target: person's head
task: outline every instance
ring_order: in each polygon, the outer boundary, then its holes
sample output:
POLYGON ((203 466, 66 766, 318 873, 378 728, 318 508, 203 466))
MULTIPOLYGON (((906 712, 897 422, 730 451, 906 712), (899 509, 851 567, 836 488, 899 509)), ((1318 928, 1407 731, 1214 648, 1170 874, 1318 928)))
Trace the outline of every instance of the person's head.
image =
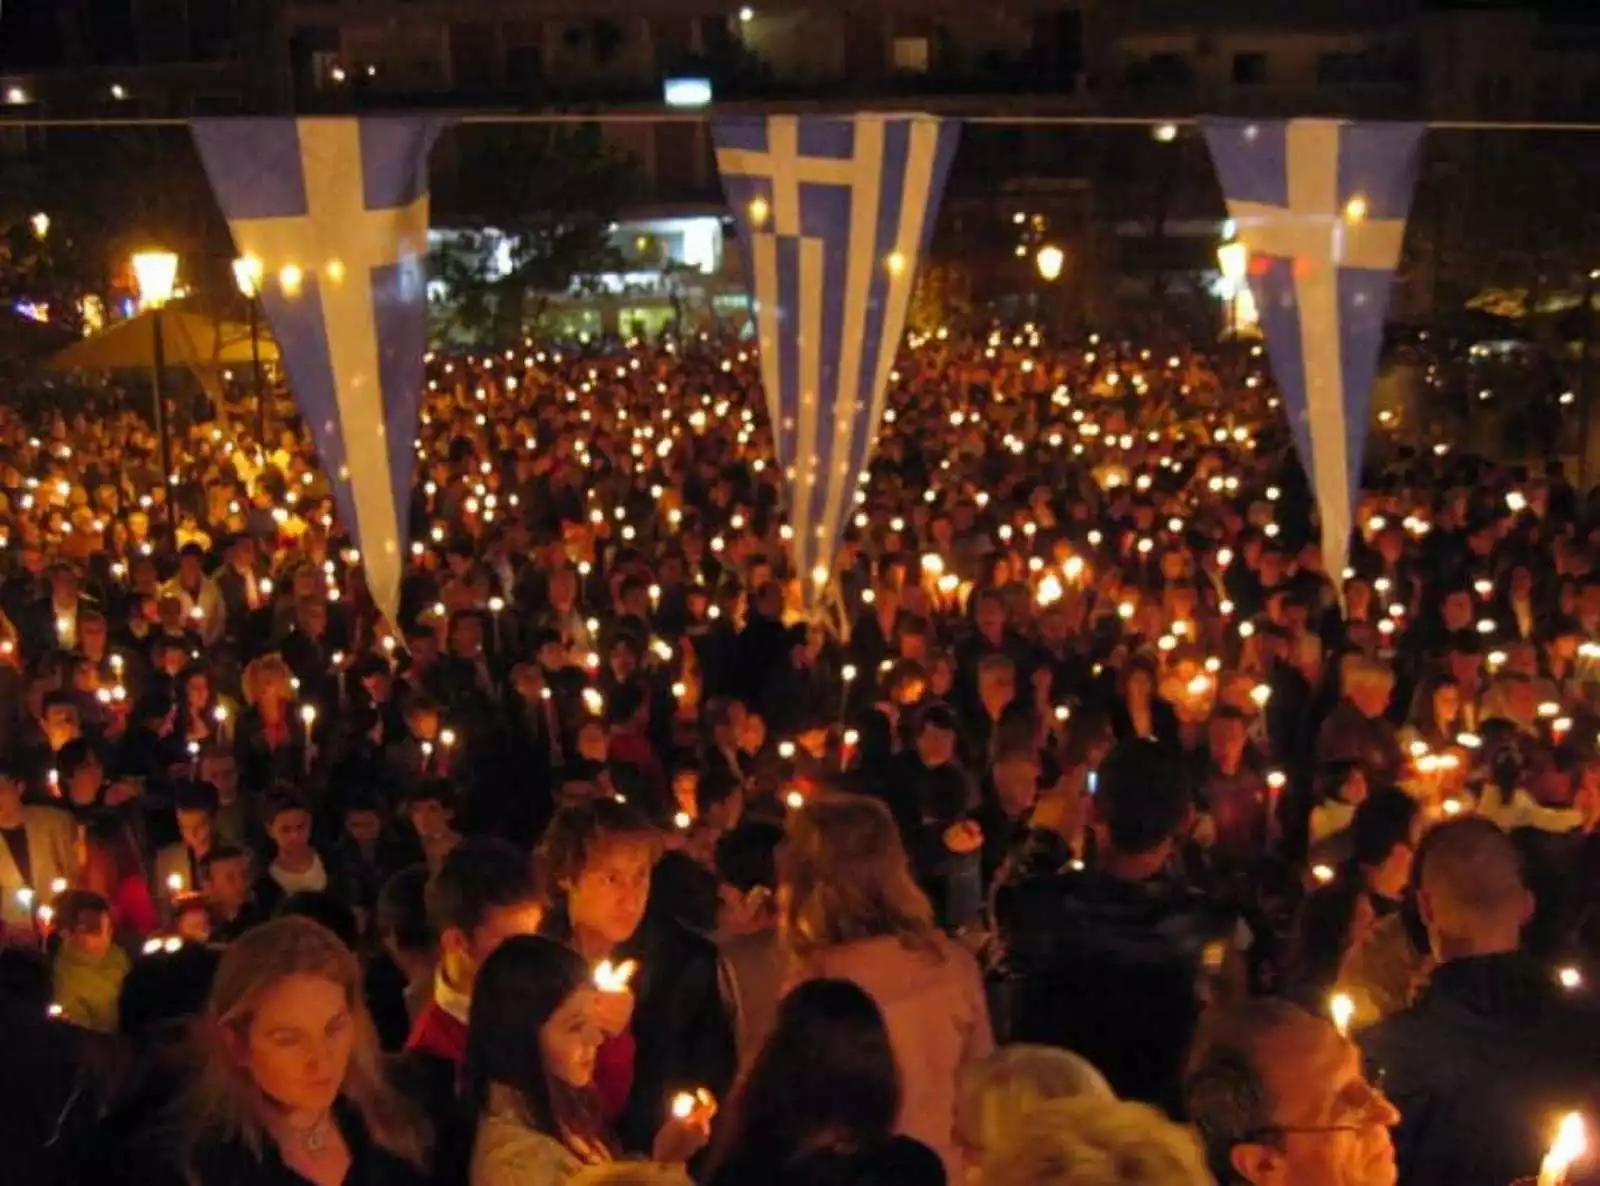
POLYGON ((966 1065, 959 1078, 954 1132, 967 1164, 969 1177, 981 1168, 990 1153, 1015 1143, 1023 1117, 1046 1102, 1083 1097, 1104 1100, 1116 1098, 1103 1076, 1085 1058, 1055 1047, 1020 1044, 999 1048, 985 1059, 966 1065))
POLYGON ((223 913, 230 917, 240 909, 248 899, 251 891, 251 858, 248 850, 232 845, 224 845, 213 848, 198 866, 203 889, 209 901, 223 913))
POLYGON ((43 698, 40 725, 42 731, 52 751, 59 753, 66 745, 81 736, 79 715, 71 694, 63 691, 48 692, 43 698))
POLYGON ((982 1168, 981 1186, 1212 1186, 1204 1149, 1191 1130, 1174 1122, 1149 1105, 1105 1098, 1080 1097, 1044 1103, 1018 1118, 1010 1140, 990 1154, 982 1168))
POLYGON ((1213 761, 1220 765, 1232 765, 1238 763, 1248 739, 1248 719, 1242 711, 1228 706, 1221 706, 1213 713, 1208 723, 1208 742, 1213 761))
POLYGON ((977 682, 979 701, 991 717, 997 717, 1016 696, 1016 674, 1015 665, 1007 655, 988 655, 980 661, 977 672, 977 682))
POLYGON ((745 1157, 764 1160, 762 1164, 779 1165, 822 1140, 849 1148, 872 1147, 893 1133, 902 1099, 901 1076, 881 1011, 872 997, 851 981, 816 979, 802 983, 782 999, 769 1035, 731 1099, 712 1159, 713 1165, 742 1164, 745 1157))
POLYGON ((194 782, 181 785, 174 794, 173 801, 180 838, 188 850, 198 858, 203 858, 210 852, 214 838, 215 819, 219 806, 217 790, 205 782, 194 782))
POLYGON ((887 808, 878 800, 859 796, 823 795, 789 815, 786 844, 779 855, 779 924, 789 951, 801 957, 858 940, 893 935, 909 946, 932 950, 934 930, 932 905, 914 880, 898 830, 887 808))
POLYGON ((483 964, 475 986, 463 1072, 465 1098, 476 1115, 487 1108, 490 1088, 497 1083, 513 1090, 526 1120, 539 1131, 558 1138, 589 1115, 585 1102, 592 1085, 596 1054, 603 1035, 593 1019, 588 965, 581 955, 560 943, 534 934, 509 937, 483 964))
POLYGON ((1418 803, 1409 794, 1395 788, 1380 788, 1366 797, 1356 809, 1351 825, 1351 858, 1370 889, 1388 898, 1398 898, 1407 886, 1422 821, 1418 803))
POLYGON ((915 742, 918 755, 923 765, 930 769, 954 761, 956 746, 956 724, 953 716, 948 708, 937 704, 929 707, 921 715, 918 725, 915 742))
POLYGON ((59 785, 69 801, 76 806, 90 806, 97 802, 105 775, 104 767, 93 745, 86 739, 79 737, 62 747, 56 759, 59 785))
POLYGON ((1186 1111, 1203 1138, 1212 1171, 1220 1183, 1259 1186, 1395 1186, 1397 1169, 1389 1130, 1400 1116, 1378 1089, 1364 1078, 1360 1051, 1328 1021, 1284 1001, 1260 998, 1219 1011, 1210 1018, 1191 1051, 1184 1084, 1186 1111))
POLYGON ((1003 810, 1015 817, 1032 808, 1037 797, 1040 769, 1038 759, 1031 744, 1008 746, 996 756, 992 770, 992 780, 998 801, 1003 810))
POLYGON ((504 840, 493 838, 471 838, 458 845, 445 859, 427 891, 427 913, 439 940, 440 960, 447 981, 459 991, 470 991, 480 966, 499 945, 513 935, 533 934, 538 930, 544 914, 528 856, 504 840))
POLYGON ((1150 741, 1136 739, 1120 743, 1109 753, 1098 769, 1097 805, 1112 851, 1125 857, 1146 858, 1157 867, 1169 853, 1174 842, 1191 815, 1192 806, 1186 782, 1166 749, 1150 741))
POLYGON ((297 794, 284 790, 275 792, 266 798, 262 811, 262 823, 269 837, 275 845, 278 859, 292 861, 304 856, 311 847, 312 815, 308 805, 297 794))
POLYGON ((355 955, 330 931, 309 919, 286 916, 251 929, 228 945, 217 968, 207 1011, 211 1037, 189 1106, 194 1138, 238 1139, 259 1152, 270 1137, 272 1113, 321 1116, 342 1096, 359 1111, 372 1141, 421 1167, 427 1142, 426 1124, 390 1086, 381 1067, 379 1047, 364 1000, 362 974, 355 955))
POLYGON ((91 959, 103 959, 110 950, 113 940, 113 931, 109 903, 99 894, 84 890, 71 890, 58 896, 55 902, 56 922, 64 943, 91 959))
POLYGON ((427 905, 428 868, 420 863, 396 872, 385 881, 379 892, 376 907, 377 930, 388 954, 411 980, 424 968, 431 968, 436 954, 437 937, 430 923, 427 905))
POLYGON ((1434 954, 1441 962, 1467 956, 1497 954, 1517 950, 1521 929, 1533 917, 1534 898, 1526 886, 1521 856, 1513 840, 1490 821, 1481 817, 1464 817, 1442 823, 1427 834, 1418 854, 1418 905, 1434 954))
POLYGON ((1387 665, 1358 654, 1347 657, 1341 669, 1343 693, 1363 716, 1373 719, 1380 717, 1387 708, 1394 685, 1394 674, 1387 665))
POLYGON ((540 849, 541 870, 550 900, 562 903, 575 936, 584 949, 608 950, 630 939, 644 918, 660 836, 645 817, 631 805, 604 797, 563 807, 550 823, 540 849))
POLYGON ((407 790, 403 800, 406 815, 420 838, 425 841, 434 841, 446 837, 450 831, 455 812, 455 795, 453 786, 445 779, 428 779, 416 784, 407 790))

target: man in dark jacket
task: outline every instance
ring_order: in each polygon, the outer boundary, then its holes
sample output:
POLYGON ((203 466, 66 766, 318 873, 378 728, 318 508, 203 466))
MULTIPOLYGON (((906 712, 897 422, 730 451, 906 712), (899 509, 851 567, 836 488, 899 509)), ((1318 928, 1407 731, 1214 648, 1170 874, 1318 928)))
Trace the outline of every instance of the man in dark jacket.
POLYGON ((1171 872, 1176 843, 1191 819, 1191 801, 1176 761, 1155 743, 1138 740, 1121 743, 1099 769, 1097 803, 1108 830, 1108 846, 1096 868, 1086 871, 1078 861, 1054 876, 1021 880, 1003 894, 998 910, 1012 968, 1012 1040, 1062 1046, 1086 1057, 1103 1072, 1120 1097, 1152 1103, 1176 1113, 1180 1107, 1181 1067, 1200 1014, 1199 984, 1206 973, 1221 966, 1238 926, 1171 872))
POLYGON ((1533 914, 1534 901, 1524 884, 1519 855, 1510 838, 1485 818, 1466 818, 1439 825, 1422 844, 1418 902, 1439 967, 1417 1003, 1364 1033, 1359 1040, 1369 1064, 1384 1073, 1385 1090, 1402 1114, 1395 1138, 1401 1181, 1410 1186, 1497 1186, 1536 1173, 1557 1117, 1570 1109, 1591 1113, 1600 1099, 1600 1029, 1595 1011, 1562 991, 1553 971, 1518 951, 1520 930, 1533 914))

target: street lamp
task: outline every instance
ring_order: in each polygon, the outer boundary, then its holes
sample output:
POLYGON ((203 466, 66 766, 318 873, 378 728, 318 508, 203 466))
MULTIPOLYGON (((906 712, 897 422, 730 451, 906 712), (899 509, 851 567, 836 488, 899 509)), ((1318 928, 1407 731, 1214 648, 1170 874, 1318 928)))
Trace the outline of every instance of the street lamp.
POLYGON ((1238 328, 1238 299, 1248 275, 1249 251, 1245 243, 1235 240, 1222 244, 1217 250, 1217 259, 1227 294, 1229 337, 1236 337, 1238 328))
POLYGON ((46 239, 51 226, 51 218, 46 212, 40 211, 31 216, 29 222, 35 236, 42 241, 46 239))
POLYGON ((238 289, 246 299, 249 313, 252 371, 252 384, 257 406, 258 420, 258 438, 263 457, 269 452, 267 440, 268 411, 260 364, 259 297, 264 270, 262 261, 257 256, 244 256, 234 260, 232 267, 238 289))
POLYGON ((159 250, 150 250, 133 255, 131 262, 139 293, 140 306, 152 311, 153 341, 152 375, 155 416, 160 445, 166 508, 169 529, 176 539, 176 513, 172 485, 173 472, 170 435, 164 404, 162 377, 165 362, 160 309, 172 298, 179 261, 177 254, 159 250))
POLYGON ((1056 245, 1047 244, 1039 248, 1035 257, 1036 267, 1041 278, 1048 283, 1058 279, 1062 272, 1065 259, 1064 251, 1056 245))

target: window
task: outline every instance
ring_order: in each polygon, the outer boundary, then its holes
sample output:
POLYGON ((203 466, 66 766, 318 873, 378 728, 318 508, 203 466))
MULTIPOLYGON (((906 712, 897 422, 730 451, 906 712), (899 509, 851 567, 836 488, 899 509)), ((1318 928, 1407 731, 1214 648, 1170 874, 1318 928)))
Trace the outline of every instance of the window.
POLYGON ((1254 52, 1236 54, 1233 59, 1232 75, 1234 83, 1240 85, 1258 85, 1267 82, 1267 54, 1254 52))
POLYGON ((894 38, 892 46, 892 62, 895 72, 926 74, 930 68, 930 40, 925 36, 899 36, 894 38))

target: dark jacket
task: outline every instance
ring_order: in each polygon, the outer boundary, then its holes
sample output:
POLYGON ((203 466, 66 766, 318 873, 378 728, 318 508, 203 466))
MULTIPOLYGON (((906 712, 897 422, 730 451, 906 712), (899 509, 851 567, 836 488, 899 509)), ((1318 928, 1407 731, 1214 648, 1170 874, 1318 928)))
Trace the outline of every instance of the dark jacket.
MULTIPOLYGON (((192 1186, 304 1186, 305 1180, 285 1165, 275 1142, 266 1142, 259 1157, 239 1140, 203 1141, 193 1152, 190 1164, 192 1186)), ((335 1103, 334 1115, 348 1146, 353 1161, 344 1180, 345 1186, 426 1186, 428 1175, 372 1141, 356 1109, 342 1098, 335 1103)))
POLYGON ((1070 869, 1052 877, 1027 879, 1007 887, 996 907, 1009 957, 1013 1041, 1062 1046, 1082 1055, 1103 1072, 1118 1096, 1154 1104, 1181 1115, 1181 1070, 1200 1012, 1199 986, 1209 955, 1221 951, 1234 930, 1234 920, 1184 884, 1163 875, 1138 883, 1070 869))
POLYGON ((1416 1004, 1361 1034, 1360 1044, 1373 1073, 1382 1072, 1385 1090, 1402 1115, 1395 1137, 1400 1180, 1410 1186, 1497 1186, 1536 1174, 1556 1116, 1573 1109, 1591 1113, 1600 1099, 1600 1012, 1563 994, 1548 967, 1521 953, 1453 960, 1439 967, 1416 1004))

